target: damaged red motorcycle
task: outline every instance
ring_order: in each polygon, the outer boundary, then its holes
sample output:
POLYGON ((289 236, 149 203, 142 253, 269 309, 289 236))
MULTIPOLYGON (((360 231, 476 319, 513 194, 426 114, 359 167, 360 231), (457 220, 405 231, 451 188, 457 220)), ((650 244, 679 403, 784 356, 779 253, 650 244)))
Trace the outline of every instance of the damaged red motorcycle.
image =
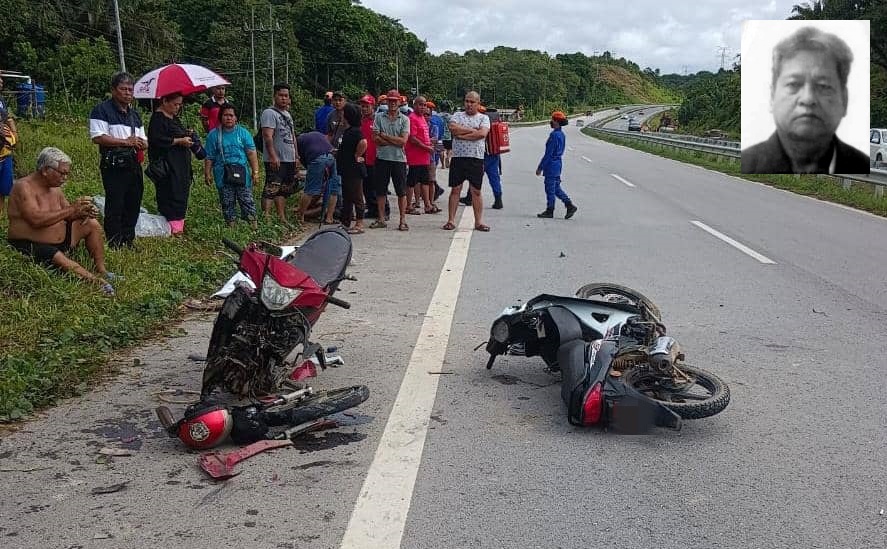
POLYGON ((215 321, 206 358, 200 401, 188 407, 182 419, 176 421, 167 406, 160 406, 155 411, 168 433, 194 449, 210 448, 230 439, 239 444, 270 438, 290 437, 318 426, 317 419, 357 406, 369 397, 369 389, 362 385, 318 392, 300 381, 316 374, 315 364, 324 369, 342 359, 327 355, 323 346, 311 340, 311 330, 328 303, 348 309, 351 304, 334 296, 341 281, 352 278, 345 273, 352 254, 351 238, 340 226, 316 231, 285 260, 267 250, 274 247, 253 243, 244 248, 224 238, 223 243, 238 256, 238 269, 254 283, 238 282, 226 299, 215 321), (224 405, 227 396, 247 400, 246 404, 224 405), (221 388, 227 395, 217 394, 221 388))
POLYGON ((730 389, 719 377, 700 368, 688 365, 677 341, 668 335, 658 307, 650 300, 633 289, 610 283, 591 283, 580 288, 574 297, 541 294, 521 305, 510 306, 493 322, 486 348, 490 356, 486 367, 490 369, 498 355, 541 356, 550 372, 561 374, 561 397, 566 407, 568 421, 573 425, 607 427, 630 433, 644 432, 654 425, 679 430, 682 420, 710 417, 723 411, 730 402, 730 389))

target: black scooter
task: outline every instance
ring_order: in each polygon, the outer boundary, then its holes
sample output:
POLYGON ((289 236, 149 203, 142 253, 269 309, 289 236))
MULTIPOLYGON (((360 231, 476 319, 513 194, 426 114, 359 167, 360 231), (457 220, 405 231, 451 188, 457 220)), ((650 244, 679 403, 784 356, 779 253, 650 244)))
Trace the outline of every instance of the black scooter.
POLYGON ((540 356, 551 372, 560 372, 562 379, 561 397, 567 408, 567 418, 573 425, 608 427, 631 433, 644 432, 654 425, 679 430, 683 419, 697 419, 712 416, 724 410, 730 401, 729 387, 715 375, 683 363, 684 356, 674 338, 667 336, 658 307, 637 291, 616 284, 594 283, 579 288, 575 298, 542 294, 523 304, 509 307, 493 322, 486 350, 491 355, 486 365, 489 370, 498 355, 540 356))

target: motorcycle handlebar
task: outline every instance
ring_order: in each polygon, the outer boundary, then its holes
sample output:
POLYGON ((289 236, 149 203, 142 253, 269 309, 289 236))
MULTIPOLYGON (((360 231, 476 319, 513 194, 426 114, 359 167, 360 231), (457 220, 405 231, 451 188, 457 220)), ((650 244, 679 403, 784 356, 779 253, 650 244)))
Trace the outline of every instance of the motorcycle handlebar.
POLYGON ((329 303, 341 307, 345 309, 350 309, 351 306, 349 302, 336 298, 332 296, 328 296, 326 300, 329 303))
POLYGON ((243 248, 237 244, 227 238, 222 238, 222 241, 225 245, 239 256, 243 254, 243 248))

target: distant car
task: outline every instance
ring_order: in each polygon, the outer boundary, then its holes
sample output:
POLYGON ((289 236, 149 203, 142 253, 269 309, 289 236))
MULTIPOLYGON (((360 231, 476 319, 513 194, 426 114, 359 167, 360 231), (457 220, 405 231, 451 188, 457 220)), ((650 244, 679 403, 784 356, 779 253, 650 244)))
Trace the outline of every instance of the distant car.
POLYGON ((717 139, 722 139, 727 137, 726 133, 722 130, 718 129, 710 129, 703 134, 703 137, 717 139))
POLYGON ((882 163, 887 161, 887 129, 878 129, 872 128, 870 131, 870 156, 872 163, 882 163))
POLYGON ((576 121, 576 125, 577 127, 581 127, 584 126, 584 121, 581 119, 580 119, 576 121))
POLYGON ((644 112, 643 111, 639 111, 638 114, 640 115, 644 115, 644 112))
POLYGON ((636 131, 640 132, 641 130, 641 123, 634 119, 630 119, 628 123, 628 131, 636 131))

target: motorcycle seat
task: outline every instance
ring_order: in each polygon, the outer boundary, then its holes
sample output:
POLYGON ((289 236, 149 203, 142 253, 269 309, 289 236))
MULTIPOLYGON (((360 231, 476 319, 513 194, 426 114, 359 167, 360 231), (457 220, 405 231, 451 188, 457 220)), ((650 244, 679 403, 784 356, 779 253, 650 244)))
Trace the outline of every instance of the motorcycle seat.
POLYGON ((308 237, 288 262, 306 273, 322 288, 335 290, 339 281, 344 276, 352 254, 352 246, 350 238, 341 227, 332 227, 319 230, 308 237))

